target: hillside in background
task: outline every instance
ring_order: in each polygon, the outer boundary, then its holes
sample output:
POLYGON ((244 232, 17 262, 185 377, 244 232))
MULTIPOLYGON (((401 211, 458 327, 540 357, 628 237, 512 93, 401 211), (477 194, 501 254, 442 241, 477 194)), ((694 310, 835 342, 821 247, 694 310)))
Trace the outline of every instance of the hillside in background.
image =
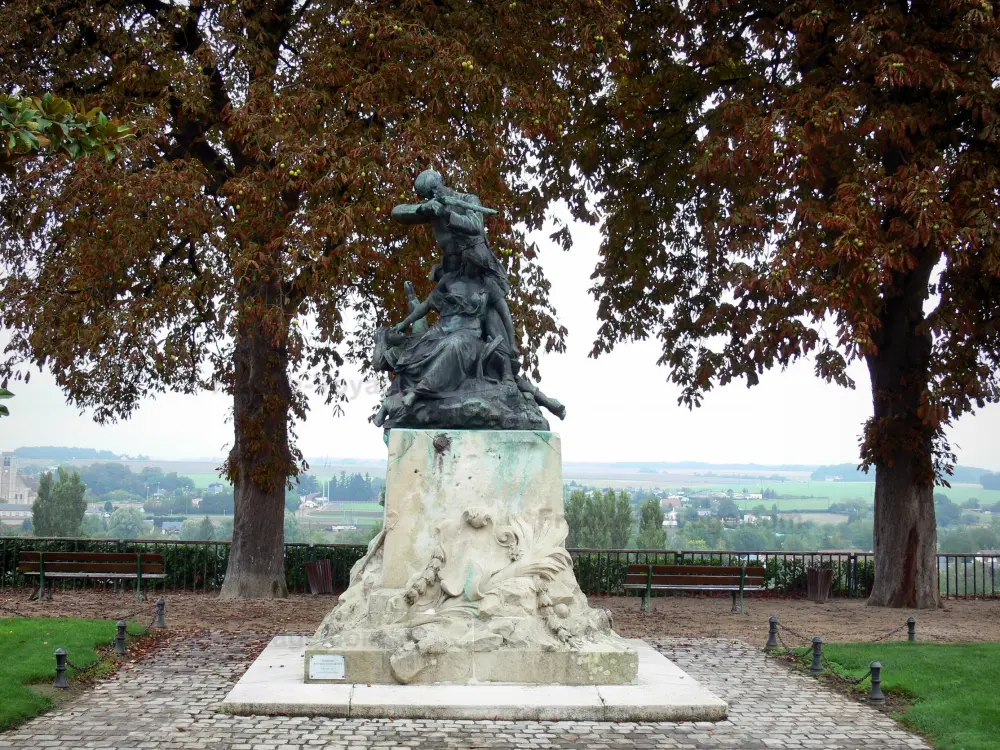
MULTIPOLYGON (((842 481, 853 482, 875 482, 874 472, 865 473, 859 470, 857 464, 838 464, 818 467, 811 475, 811 479, 815 481, 822 481, 838 479, 842 481)), ((957 465, 949 479, 950 483, 969 484, 980 484, 984 476, 991 473, 987 470, 981 468, 957 465)))
POLYGON ((14 452, 18 458, 29 459, 69 460, 81 459, 116 460, 122 457, 110 451, 89 448, 54 446, 31 446, 16 448, 14 452))
MULTIPOLYGON (((695 461, 575 462, 567 460, 564 464, 564 476, 568 479, 592 480, 602 478, 613 480, 615 484, 632 482, 639 486, 657 486, 663 481, 650 475, 662 475, 670 486, 678 483, 711 484, 713 480, 725 482, 744 480, 754 483, 800 481, 825 482, 830 481, 874 483, 874 474, 860 471, 854 462, 829 465, 794 464, 719 463, 695 461)), ((58 446, 25 446, 14 449, 18 458, 27 461, 85 462, 90 461, 124 461, 136 472, 146 468, 157 468, 193 476, 199 487, 218 480, 217 468, 222 459, 170 460, 151 460, 146 456, 117 455, 113 451, 90 448, 58 446)), ((319 476, 332 476, 344 470, 352 471, 360 468, 373 474, 384 474, 386 460, 322 457, 309 458, 310 471, 319 476)), ((994 473, 982 468, 958 465, 949 479, 952 484, 982 485, 986 489, 1000 490, 1000 472, 994 473)))
POLYGON ((683 470, 742 471, 765 472, 771 471, 792 472, 808 472, 816 469, 819 465, 813 464, 801 465, 795 464, 716 463, 695 461, 663 462, 580 462, 566 461, 563 466, 590 467, 606 467, 618 469, 630 469, 660 471, 683 470))

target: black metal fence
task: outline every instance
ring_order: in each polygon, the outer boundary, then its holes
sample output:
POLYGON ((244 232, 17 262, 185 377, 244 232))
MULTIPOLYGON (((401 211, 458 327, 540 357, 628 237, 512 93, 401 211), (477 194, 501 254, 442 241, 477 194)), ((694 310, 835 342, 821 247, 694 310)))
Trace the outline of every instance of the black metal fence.
MULTIPOLYGON (((833 570, 831 596, 867 598, 874 580, 874 554, 848 552, 692 551, 570 549, 577 579, 584 593, 598 595, 623 595, 626 570, 630 563, 722 565, 756 564, 765 567, 765 589, 774 593, 795 596, 806 595, 806 570, 814 566, 833 570)), ((154 586, 176 591, 214 591, 222 587, 231 543, 209 541, 73 539, 22 537, 0 537, 0 587, 24 586, 28 583, 16 570, 18 553, 23 551, 139 552, 156 553, 164 555, 167 578, 154 586)), ((1000 557, 971 554, 938 554, 938 577, 941 595, 950 598, 1000 598, 1000 557)), ((285 566, 289 591, 305 592, 307 587, 304 563, 311 560, 331 560, 335 591, 347 588, 351 566, 366 553, 364 545, 312 544, 292 543, 285 545, 285 566)), ((84 581, 65 581, 64 586, 82 586, 84 581)))
POLYGON ((626 570, 629 564, 636 563, 708 565, 725 566, 749 564, 765 567, 765 588, 769 591, 793 596, 806 594, 807 569, 811 567, 824 567, 834 571, 831 596, 850 597, 866 597, 874 580, 874 555, 863 553, 814 553, 757 551, 751 552, 710 550, 698 551, 616 550, 577 549, 569 551, 573 557, 576 575, 582 589, 589 594, 623 595, 626 570))
MULTIPOLYGON (((18 537, 0 537, 0 588, 25 585, 30 582, 16 570, 18 553, 24 551, 155 553, 164 556, 166 578, 162 581, 145 581, 146 587, 177 591, 213 591, 221 588, 225 575, 231 543, 222 541, 126 540, 18 537)), ((284 548, 287 585, 290 591, 304 592, 308 589, 304 563, 311 560, 330 560, 335 591, 347 588, 351 566, 367 552, 365 545, 315 545, 289 542, 284 548)), ((73 579, 60 582, 65 587, 82 586, 85 582, 73 579)))

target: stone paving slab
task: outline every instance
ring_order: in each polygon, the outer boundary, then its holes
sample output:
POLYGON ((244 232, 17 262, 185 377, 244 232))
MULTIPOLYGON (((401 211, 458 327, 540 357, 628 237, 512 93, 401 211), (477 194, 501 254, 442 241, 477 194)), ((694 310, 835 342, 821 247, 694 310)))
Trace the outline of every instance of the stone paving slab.
POLYGON ((304 664, 309 652, 310 639, 284 635, 274 637, 219 706, 222 713, 244 715, 252 714, 365 718, 414 718, 540 721, 567 720, 626 721, 724 720, 728 707, 660 653, 639 639, 626 641, 638 658, 638 683, 633 685, 529 685, 487 683, 466 685, 429 684, 419 685, 305 682, 304 664))
POLYGON ((729 704, 729 718, 720 722, 615 723, 574 721, 538 722, 230 716, 217 713, 216 708, 250 664, 245 654, 250 637, 228 634, 176 638, 138 665, 95 687, 77 699, 0 736, 0 749, 30 750, 38 748, 111 748, 115 750, 298 750, 323 747, 376 749, 557 748, 571 750, 642 750, 658 748, 758 750, 792 748, 827 750, 858 750, 862 748, 913 750, 930 748, 922 739, 904 731, 886 716, 832 692, 808 676, 792 673, 742 642, 708 639, 659 641, 658 648, 672 661, 729 704))

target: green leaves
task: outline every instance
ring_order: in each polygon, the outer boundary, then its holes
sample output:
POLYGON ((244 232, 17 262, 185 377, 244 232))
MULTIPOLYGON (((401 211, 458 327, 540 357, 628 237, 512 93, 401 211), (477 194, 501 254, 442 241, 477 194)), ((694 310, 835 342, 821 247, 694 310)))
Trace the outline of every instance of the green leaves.
POLYGON ((109 161, 119 152, 121 141, 131 136, 131 127, 116 124, 97 108, 86 112, 79 112, 66 100, 46 93, 41 99, 0 94, 0 142, 5 145, 0 154, 0 166, 27 157, 44 149, 64 152, 75 158, 91 153, 100 153, 109 161))
POLYGON ((648 498, 642 507, 637 540, 637 548, 642 549, 665 549, 667 538, 666 531, 663 527, 664 516, 659 498, 648 498))
POLYGON ((70 473, 60 466, 55 477, 50 473, 45 473, 40 476, 38 494, 32 508, 33 532, 36 536, 48 536, 71 537, 79 536, 87 504, 84 498, 86 489, 77 472, 70 473))
POLYGON ((583 490, 574 490, 568 499, 565 509, 565 515, 569 529, 566 546, 573 548, 577 547, 606 549, 610 548, 621 549, 626 547, 632 532, 633 514, 628 493, 622 490, 616 494, 614 490, 609 488, 603 494, 599 491, 587 492, 583 490))
MULTIPOLYGON (((10 398, 14 396, 14 394, 5 388, 0 387, 0 400, 5 400, 10 398)), ((8 408, 4 405, 0 405, 0 417, 5 416, 9 416, 9 412, 8 408)))

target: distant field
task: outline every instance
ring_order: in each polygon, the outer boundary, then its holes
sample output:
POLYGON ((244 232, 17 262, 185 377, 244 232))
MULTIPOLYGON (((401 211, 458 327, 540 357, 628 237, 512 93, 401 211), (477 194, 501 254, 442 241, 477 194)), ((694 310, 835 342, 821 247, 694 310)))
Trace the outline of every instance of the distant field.
MULTIPOLYGON (((779 501, 779 511, 785 507, 804 510, 825 509, 828 503, 841 502, 857 499, 868 501, 874 501, 874 483, 840 482, 784 482, 786 483, 766 485, 780 495, 812 496, 807 500, 787 500, 783 498, 779 501), (794 508, 789 507, 789 503, 793 504, 794 508)), ((960 503, 974 497, 986 506, 1000 502, 1000 490, 985 490, 980 486, 959 485, 948 488, 944 487, 937 487, 934 492, 946 494, 953 502, 960 503)), ((723 490, 731 488, 736 489, 735 485, 717 485, 713 487, 723 490)), ((759 487, 755 489, 747 487, 749 491, 759 491, 759 487)), ((747 485, 740 483, 739 491, 747 485)), ((770 506, 771 501, 765 501, 765 505, 770 506)), ((749 501, 754 504, 760 501, 749 501)))
MULTIPOLYGON (((772 504, 777 503, 779 510, 826 510, 831 503, 859 500, 870 502, 874 500, 874 482, 767 482, 754 486, 746 481, 741 480, 728 484, 723 483, 675 485, 663 489, 679 490, 683 487, 693 490, 706 489, 721 491, 732 489, 739 494, 745 488, 749 492, 758 492, 762 489, 772 489, 782 497, 777 500, 759 500, 739 501, 742 509, 747 510, 758 504, 763 504, 770 509, 772 504)), ((971 498, 977 498, 982 505, 991 505, 1000 502, 1000 490, 987 490, 977 485, 958 485, 950 487, 936 487, 934 493, 943 493, 956 503, 962 503, 971 498)), ((593 486, 603 487, 609 485, 595 481, 593 486)))
POLYGON ((207 488, 209 484, 220 483, 230 487, 228 480, 221 478, 216 472, 191 472, 184 475, 191 478, 194 483, 196 488, 201 489, 207 488))
POLYGON ((812 522, 822 525, 834 525, 847 522, 849 518, 847 514, 816 512, 793 512, 791 513, 779 513, 779 517, 784 520, 789 520, 798 523, 812 522))
POLYGON ((738 500, 739 507, 744 511, 749 511, 759 505, 763 505, 769 510, 776 504, 780 512, 803 511, 826 511, 831 503, 838 501, 825 498, 816 498, 794 499, 780 498, 782 499, 752 500, 738 500))
POLYGON ((221 463, 221 459, 215 462, 201 461, 144 461, 93 459, 30 459, 18 458, 19 465, 41 466, 46 468, 60 465, 69 466, 87 466, 97 463, 120 463, 130 468, 132 472, 139 473, 145 468, 158 468, 166 473, 175 472, 186 476, 192 473, 201 473, 214 472, 221 463))
MULTIPOLYGON (((209 471, 190 471, 186 472, 179 472, 191 478, 197 488, 204 489, 210 484, 218 482, 229 485, 228 481, 220 477, 217 472, 209 471)), ((325 482, 340 476, 341 467, 325 467, 310 468, 309 474, 315 477, 322 486, 325 482)), ((362 467, 342 467, 348 474, 359 473, 363 475, 367 473, 374 478, 383 478, 384 472, 375 467, 362 467)), ((163 469, 168 472, 175 469, 163 469)))
MULTIPOLYGON (((728 472, 717 470, 703 472, 671 469, 655 473, 630 467, 615 467, 596 465, 575 465, 571 463, 564 466, 564 481, 600 488, 639 488, 677 491, 686 488, 691 490, 706 489, 758 492, 767 487, 784 496, 794 496, 800 499, 782 499, 778 501, 779 511, 806 510, 825 511, 830 503, 857 500, 872 501, 874 496, 874 482, 832 482, 810 481, 808 473, 803 471, 760 471, 738 471, 728 472), (784 477, 785 481, 770 478, 776 475, 784 477)), ((135 473, 147 467, 156 467, 167 473, 173 472, 190 477, 197 488, 202 489, 215 482, 229 483, 219 477, 218 468, 223 459, 211 461, 121 461, 135 473)), ((308 471, 323 483, 345 471, 348 475, 357 472, 381 479, 385 477, 385 464, 380 462, 343 460, 338 462, 313 463, 308 471)), ((935 491, 947 494, 952 501, 960 504, 974 497, 984 505, 1000 504, 1000 490, 986 490, 978 485, 958 485, 950 488, 938 487, 935 491)), ((57 463, 83 465, 101 462, 91 459, 55 462, 41 459, 22 459, 24 464, 48 467, 57 463)), ((749 509, 761 501, 749 501, 743 508, 749 509)), ((769 509, 774 501, 763 501, 769 509)))
POLYGON ((371 523, 382 518, 384 514, 383 508, 375 504, 375 508, 362 511, 346 511, 342 512, 330 511, 317 511, 303 516, 303 522, 326 524, 359 523, 371 523))
MULTIPOLYGON (((855 500, 872 502, 874 498, 874 482, 760 481, 756 483, 746 479, 737 479, 726 483, 721 477, 701 478, 685 477, 683 482, 674 482, 674 476, 659 475, 663 478, 645 482, 632 479, 590 477, 577 479, 577 483, 600 488, 613 487, 617 489, 640 486, 649 489, 674 490, 712 490, 723 491, 731 489, 738 493, 745 489, 749 492, 758 492, 762 489, 772 489, 783 497, 776 500, 759 500, 739 501, 742 510, 747 511, 762 503, 769 509, 776 503, 780 512, 800 510, 807 511, 826 511, 830 504, 855 500)), ((961 503, 976 497, 984 506, 1000 502, 1000 491, 984 489, 976 485, 957 485, 950 488, 939 487, 934 491, 946 494, 953 502, 961 503)), ((186 473, 200 490, 214 482, 227 483, 212 472, 186 473)), ((345 509, 349 512, 381 512, 381 507, 374 503, 348 503, 345 509)), ((319 476, 322 482, 329 477, 319 476)))
POLYGON ((158 517, 167 522, 176 522, 186 520, 193 520, 197 522, 201 521, 207 517, 214 525, 218 525, 224 522, 232 523, 234 519, 232 515, 211 515, 199 514, 195 508, 191 513, 180 514, 158 517))
POLYGON ((629 467, 588 466, 570 463, 563 466, 563 476, 565 481, 575 480, 580 484, 594 484, 601 483, 601 486, 668 487, 699 485, 703 486, 712 483, 760 483, 765 477, 777 474, 793 481, 805 481, 809 479, 809 472, 799 471, 781 471, 769 470, 759 471, 743 470, 735 471, 676 469, 654 471, 644 471, 629 467), (727 475, 753 476, 753 479, 735 478, 730 479, 727 475), (716 476, 702 476, 708 473, 716 476))

